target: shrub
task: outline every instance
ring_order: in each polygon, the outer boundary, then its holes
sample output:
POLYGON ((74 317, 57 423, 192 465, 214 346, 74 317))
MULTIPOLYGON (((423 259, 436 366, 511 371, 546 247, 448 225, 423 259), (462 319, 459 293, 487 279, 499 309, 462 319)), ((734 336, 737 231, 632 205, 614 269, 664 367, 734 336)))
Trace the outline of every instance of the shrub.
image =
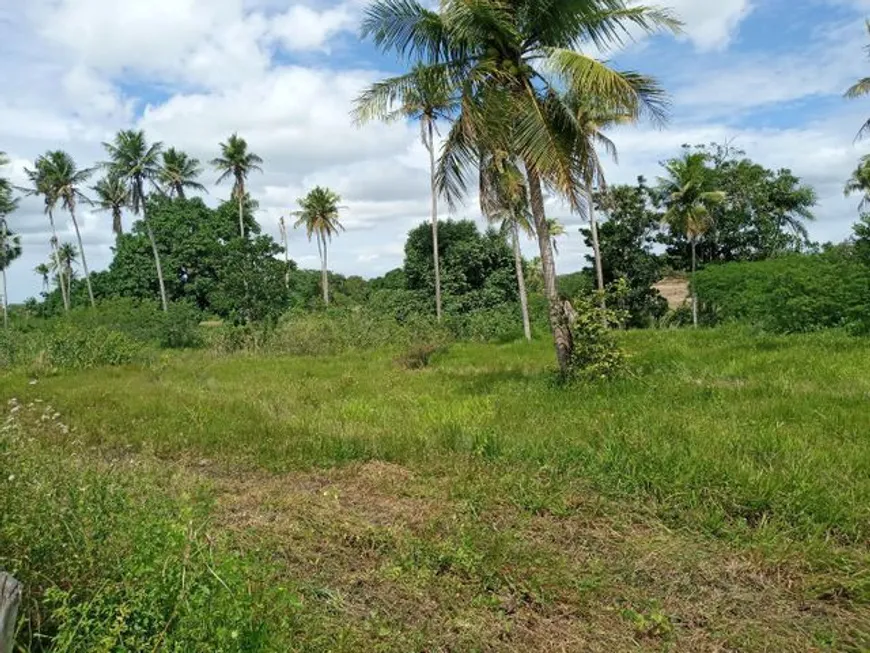
POLYGON ((575 313, 571 321, 571 327, 574 339, 574 350, 571 367, 571 378, 589 381, 616 377, 625 371, 626 365, 625 354, 618 344, 613 332, 613 327, 618 327, 622 325, 626 316, 624 312, 598 308, 591 298, 580 298, 574 306, 575 313))
POLYGON ((522 318, 518 305, 510 304, 488 309, 479 310, 468 314, 449 317, 448 324, 450 330, 457 339, 481 342, 510 342, 523 337, 522 318))
POLYGON ((756 262, 734 263, 708 267, 697 274, 695 285, 704 313, 714 316, 717 321, 735 321, 748 323, 773 332, 785 333, 806 332, 854 325, 870 308, 868 292, 868 269, 860 263, 848 248, 836 248, 825 253, 812 255, 796 255, 756 262))
POLYGON ((418 370, 428 367, 433 356, 438 353, 444 350, 445 346, 432 342, 428 342, 414 345, 396 359, 396 364, 404 369, 413 370, 418 370))

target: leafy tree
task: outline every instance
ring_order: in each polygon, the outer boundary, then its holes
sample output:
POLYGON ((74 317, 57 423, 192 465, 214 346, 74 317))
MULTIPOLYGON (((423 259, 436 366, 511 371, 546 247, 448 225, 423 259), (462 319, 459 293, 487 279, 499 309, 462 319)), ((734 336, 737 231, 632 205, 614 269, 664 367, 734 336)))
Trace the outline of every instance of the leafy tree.
POLYGON ((861 193, 861 200, 858 207, 859 212, 862 212, 870 206, 870 155, 863 156, 858 166, 846 184, 844 191, 846 198, 856 193, 861 193))
MULTIPOLYGON (((598 209, 604 217, 599 226, 602 276, 606 287, 614 288, 623 279, 625 286, 624 291, 616 294, 614 307, 628 314, 626 325, 630 327, 646 327, 653 320, 662 316, 667 309, 667 303, 652 286, 661 278, 661 262, 653 251, 658 239, 662 216, 654 209, 653 190, 648 187, 644 178, 640 177, 636 186, 621 185, 609 187, 606 191, 597 193, 594 197, 598 209)), ((581 230, 588 247, 592 242, 591 226, 581 230)), ((596 265, 594 255, 587 258, 591 264, 596 265)))
POLYGON ((263 162, 262 158, 248 150, 248 145, 245 140, 234 133, 228 138, 227 143, 220 143, 221 156, 212 160, 211 165, 221 173, 216 183, 221 183, 231 177, 235 180, 231 197, 238 202, 238 208, 239 226, 241 238, 245 238, 244 206, 246 195, 246 180, 251 171, 263 171, 260 166, 263 162))
MULTIPOLYGON (((620 73, 583 52, 590 43, 603 47, 618 45, 628 33, 629 24, 649 33, 663 27, 677 30, 679 24, 668 12, 644 7, 629 7, 621 0, 585 0, 581 2, 542 2, 538 0, 460 0, 442 3, 440 11, 431 11, 414 0, 376 0, 366 9, 362 32, 381 50, 394 52, 404 59, 424 62, 428 67, 445 72, 460 91, 460 110, 446 140, 440 168, 443 187, 454 197, 465 192, 464 172, 478 163, 478 150, 501 146, 524 163, 543 268, 557 359, 563 375, 569 372, 573 346, 567 312, 558 294, 552 244, 544 208, 543 187, 545 183, 567 198, 572 206, 578 207, 583 173, 572 150, 579 127, 559 97, 561 90, 601 97, 614 106, 661 108, 662 92, 652 80, 636 73, 620 73)), ((379 90, 387 98, 408 81, 411 72, 379 90)))
POLYGON ((143 131, 126 130, 118 133, 112 143, 102 143, 110 158, 103 166, 109 169, 110 174, 118 177, 128 188, 130 208, 138 216, 141 211, 143 225, 149 239, 156 268, 163 311, 168 312, 168 302, 158 246, 149 222, 146 189, 146 185, 150 184, 153 188, 157 188, 160 172, 160 155, 162 151, 162 143, 158 142, 149 145, 143 131))
POLYGON ((95 204, 99 210, 111 212, 113 220, 112 226, 113 232, 117 238, 123 235, 122 215, 123 209, 129 205, 130 199, 129 189, 125 181, 116 174, 111 173, 99 180, 92 189, 96 195, 96 200, 95 204))
POLYGON ((480 166, 480 196, 481 210, 490 222, 499 223, 502 234, 510 234, 514 257, 514 261, 522 315, 524 334, 528 341, 532 339, 528 300, 520 243, 520 232, 532 237, 534 233, 528 202, 528 195, 525 177, 517 164, 503 152, 483 156, 480 166))
POLYGON ((54 267, 60 277, 59 282, 64 310, 68 312, 70 308, 70 302, 67 293, 67 287, 62 278, 63 270, 58 254, 59 241, 53 216, 53 212, 59 199, 56 193, 57 189, 50 178, 50 165, 48 160, 45 156, 41 156, 36 159, 33 169, 25 168, 25 173, 32 185, 28 188, 23 189, 26 194, 34 196, 42 196, 44 201, 44 211, 48 218, 52 234, 50 242, 54 267))
MULTIPOLYGON (((439 223, 439 255, 444 264, 442 282, 444 286, 445 311, 450 314, 458 315, 518 301, 513 254, 503 234, 491 229, 481 234, 474 222, 469 220, 455 221, 450 220, 439 223)), ((425 224, 410 231, 406 242, 404 268, 408 290, 424 293, 429 297, 433 296, 434 275, 431 252, 432 242, 431 230, 425 224)))
MULTIPOLYGON (((712 177, 708 168, 706 155, 700 152, 686 152, 682 158, 672 160, 664 164, 669 177, 660 179, 660 188, 666 208, 664 219, 672 230, 685 235, 690 243, 692 255, 691 271, 693 282, 697 268, 697 243, 712 227, 711 206, 723 202, 725 198, 725 192, 711 187, 712 177)), ((698 327, 698 306, 697 293, 693 283, 692 294, 693 326, 698 327)))
MULTIPOLYGON (((811 245, 805 223, 814 219, 812 209, 816 202, 816 193, 788 170, 770 170, 746 158, 744 153, 727 145, 714 144, 685 149, 705 156, 711 187, 725 192, 725 199, 710 206, 710 227, 705 237, 696 244, 698 262, 720 262, 758 260, 804 250, 811 245)), ((691 264, 691 245, 684 233, 673 231, 664 239, 672 266, 687 270, 691 264)))
MULTIPOLYGON (((89 169, 79 169, 74 160, 69 154, 60 150, 48 152, 45 156, 45 165, 47 170, 48 182, 52 189, 52 194, 60 200, 63 208, 69 212, 75 231, 78 244, 78 252, 80 256, 90 303, 92 307, 96 306, 85 252, 75 211, 78 201, 91 202, 79 189, 88 181, 93 171, 89 169)), ((69 278, 66 285, 69 289, 69 278)))
POLYGON ((304 197, 298 200, 301 209, 294 214, 297 218, 295 225, 296 229, 304 225, 309 242, 314 235, 317 242, 321 265, 321 282, 324 305, 329 306, 328 251, 328 245, 333 236, 344 229, 339 220, 339 213, 342 208, 339 204, 341 200, 340 196, 327 188, 317 186, 304 197))
POLYGON ((162 153, 162 163, 158 177, 158 182, 169 197, 178 197, 185 200, 185 188, 201 192, 207 192, 205 186, 197 181, 198 177, 202 174, 202 167, 199 160, 172 147, 162 153))
POLYGON ((419 121, 422 141, 429 155, 430 171, 431 216, 435 282, 436 314, 438 321, 442 319, 442 309, 440 263, 437 258, 438 246, 438 197, 435 158, 435 138, 438 120, 448 120, 458 107, 450 81, 444 70, 439 68, 429 68, 417 63, 409 76, 388 79, 377 83, 359 97, 355 111, 356 122, 363 123, 377 117, 389 121, 401 118, 419 121))
MULTIPOLYGON (((859 80, 846 91, 845 96, 850 99, 862 98, 870 93, 870 77, 865 77, 859 80)), ((870 119, 862 127, 858 133, 857 138, 859 139, 866 135, 870 130, 870 119)), ((869 34, 870 32, 870 20, 868 20, 865 25, 869 34)), ((870 45, 864 49, 870 54, 870 45)))

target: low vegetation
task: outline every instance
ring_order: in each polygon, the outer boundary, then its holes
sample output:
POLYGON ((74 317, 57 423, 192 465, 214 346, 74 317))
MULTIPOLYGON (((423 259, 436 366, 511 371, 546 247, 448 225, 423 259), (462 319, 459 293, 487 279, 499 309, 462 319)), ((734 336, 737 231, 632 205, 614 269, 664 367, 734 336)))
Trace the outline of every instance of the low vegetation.
POLYGON ((566 386, 553 383, 548 345, 455 343, 445 351, 371 348, 332 356, 297 357, 251 352, 217 356, 207 350, 165 354, 144 364, 33 376, 22 370, 2 377, 3 410, 0 563, 26 582, 27 594, 18 641, 29 650, 528 650, 565 646, 587 650, 864 650, 870 643, 870 513, 870 462, 866 341, 841 333, 782 336, 730 330, 630 332, 618 336, 629 357, 625 374, 609 381, 566 386), (401 354, 426 364, 395 365, 401 354))

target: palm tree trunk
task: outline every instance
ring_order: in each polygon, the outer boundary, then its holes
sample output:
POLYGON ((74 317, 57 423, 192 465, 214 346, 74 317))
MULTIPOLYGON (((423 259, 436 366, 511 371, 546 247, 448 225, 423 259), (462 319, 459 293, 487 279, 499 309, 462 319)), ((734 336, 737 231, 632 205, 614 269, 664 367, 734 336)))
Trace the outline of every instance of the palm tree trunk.
POLYGON ((244 183, 240 181, 239 186, 238 200, 239 208, 239 221, 241 238, 244 239, 245 237, 244 212, 244 200, 245 194, 244 187, 244 183))
POLYGON ((8 329, 8 306, 7 285, 6 268, 9 263, 7 254, 10 249, 7 242, 8 236, 8 232, 6 220, 1 218, 2 222, 2 237, 0 237, 0 245, 4 249, 0 253, 2 256, 2 269, 0 269, 0 273, 2 273, 2 293, 3 297, 2 302, 4 328, 8 329))
POLYGON ((141 180, 138 181, 138 189, 139 197, 142 198, 142 213, 143 219, 152 249, 156 267, 159 286, 162 306, 164 312, 168 312, 168 304, 160 257, 156 241, 147 214, 147 203, 145 199, 144 191, 141 180))
POLYGON ((53 212, 49 208, 48 215, 52 232, 52 246, 59 282, 64 308, 67 313, 70 309, 70 302, 64 281, 64 272, 61 263, 59 253, 59 242, 53 217, 53 212))
POLYGON ((285 265, 285 286, 289 291, 290 283, 290 265, 289 256, 288 239, 286 229, 284 229, 283 238, 284 243, 285 265))
POLYGON ((512 224, 513 246, 516 272, 523 324, 524 334, 527 341, 531 341, 532 337, 530 323, 528 304, 528 299, 523 270, 523 264, 520 246, 519 229, 518 224, 516 220, 512 220, 512 224))
POLYGON ((176 187, 176 192, 179 199, 184 200, 186 199, 182 184, 177 184, 176 187))
POLYGON ((430 164, 431 213, 433 248, 433 257, 435 281, 436 309, 436 317, 439 322, 442 318, 442 302, 441 289, 439 243, 438 238, 438 205, 436 183, 436 174, 434 148, 434 125, 431 118, 426 118, 428 134, 427 148, 429 152, 430 164))
POLYGON ((120 208, 113 209, 113 231, 116 236, 116 240, 121 236, 123 232, 122 221, 122 215, 120 210, 120 208))
POLYGON ((697 293, 695 285, 695 280, 697 263, 696 246, 696 240, 692 238, 691 245, 692 269, 691 287, 692 285, 692 302, 693 324, 694 328, 698 328, 699 319, 698 316, 698 302, 697 293))
POLYGON ((79 251, 81 256, 83 269, 90 302, 92 308, 95 308, 95 301, 85 253, 79 227, 76 219, 74 207, 70 205, 69 210, 76 234, 79 247, 79 251))
POLYGON ((606 307, 605 288, 604 284, 603 263, 601 253, 597 221, 594 208, 593 190, 590 184, 586 190, 588 208, 596 272, 597 284, 600 297, 600 307, 603 311, 606 307))
POLYGON ((556 273, 550 230, 546 217, 540 177, 532 162, 526 161, 525 165, 528 179, 532 213, 534 218, 542 265, 542 271, 546 295, 549 303, 549 320, 554 339, 557 362, 562 375, 566 376, 570 371, 573 354, 573 339, 567 313, 558 295, 556 273))
POLYGON ((322 274, 322 286, 323 298, 325 306, 329 306, 328 276, 327 243, 325 238, 323 238, 318 232, 318 246, 321 254, 322 274))

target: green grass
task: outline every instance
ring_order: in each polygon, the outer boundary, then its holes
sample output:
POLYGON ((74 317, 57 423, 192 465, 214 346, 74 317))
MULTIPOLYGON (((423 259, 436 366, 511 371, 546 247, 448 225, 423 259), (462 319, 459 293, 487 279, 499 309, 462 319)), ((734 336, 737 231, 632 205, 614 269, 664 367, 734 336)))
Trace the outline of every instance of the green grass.
MULTIPOLYGON (((70 433, 50 433, 39 415, 15 428, 36 434, 7 447, 18 466, 57 479, 58 455, 82 460, 67 480, 75 496, 80 473, 137 500, 97 506, 94 515, 128 513, 99 537, 116 560, 103 571, 96 553, 83 570, 68 569, 56 549, 44 553, 55 576, 86 579, 78 605, 107 579, 124 587, 129 570, 116 532, 144 522, 154 531, 180 529, 174 552, 208 536, 210 558, 169 556, 180 570, 188 563, 210 598, 195 605, 181 583, 167 591, 178 600, 112 598, 85 622, 124 622, 119 605, 142 605, 169 622, 149 647, 178 641, 183 650, 254 650, 547 650, 571 641, 575 650, 867 650, 870 640, 870 342, 838 333, 777 337, 740 330, 631 332, 620 337, 631 356, 631 374, 615 382, 561 387, 550 373, 552 353, 548 344, 455 345, 418 372, 395 365, 395 352, 369 352, 336 357, 214 356, 204 352, 174 354, 147 366, 99 369, 42 378, 34 385, 18 373, 0 378, 1 393, 39 411, 38 399, 51 404, 70 433), (235 619, 233 630, 195 626, 195 608, 213 602, 215 622, 235 619), (235 581, 216 585, 210 569, 235 581), (231 632, 250 638, 242 649, 231 632)), ((7 505, 7 526, 0 526, 0 558, 34 581, 38 564, 21 554, 27 530, 52 520, 52 503, 32 488, 31 501, 7 505)), ((56 611, 35 593, 28 632, 39 631, 32 610, 56 611)), ((45 632, 64 633, 63 621, 53 616, 45 632)), ((170 554, 156 546, 144 568, 170 554)), ((45 546, 56 547, 67 537, 58 533, 45 546)))

